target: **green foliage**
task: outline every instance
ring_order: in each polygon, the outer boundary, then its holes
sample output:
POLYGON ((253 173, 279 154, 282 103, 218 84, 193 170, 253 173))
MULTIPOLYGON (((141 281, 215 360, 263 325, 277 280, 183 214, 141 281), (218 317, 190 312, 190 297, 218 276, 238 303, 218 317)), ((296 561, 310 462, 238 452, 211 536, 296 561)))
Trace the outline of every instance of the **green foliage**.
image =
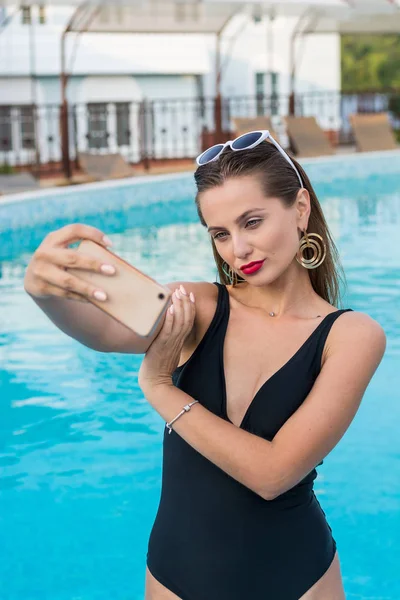
POLYGON ((400 35, 343 35, 341 39, 341 57, 342 91, 366 91, 392 88, 400 90, 400 35))
POLYGON ((13 167, 11 165, 5 164, 0 164, 0 174, 5 175, 12 174, 14 171, 13 167))

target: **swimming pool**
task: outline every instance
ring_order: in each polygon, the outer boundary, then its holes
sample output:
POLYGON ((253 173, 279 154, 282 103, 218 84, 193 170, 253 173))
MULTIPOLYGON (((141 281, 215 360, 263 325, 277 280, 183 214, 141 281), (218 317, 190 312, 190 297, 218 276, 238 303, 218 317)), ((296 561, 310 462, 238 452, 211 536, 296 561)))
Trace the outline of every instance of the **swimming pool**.
MULTIPOLYGON (((22 287, 24 269, 32 253, 47 232, 68 222, 83 221, 101 228, 112 237, 115 251, 163 283, 179 279, 216 281, 216 271, 207 237, 198 221, 193 199, 194 187, 191 174, 93 185, 37 195, 25 194, 0 203, 0 600, 136 600, 143 599, 145 560, 148 536, 157 509, 160 489, 162 421, 143 398, 136 379, 142 357, 96 353, 70 339, 56 329, 25 294, 22 287)), ((315 490, 337 540, 347 599, 399 600, 400 512, 398 423, 400 418, 398 361, 400 356, 400 245, 400 152, 303 161, 320 198, 329 224, 339 247, 348 280, 343 305, 369 314, 383 325, 388 338, 387 352, 370 385, 351 428, 318 470, 315 490)))

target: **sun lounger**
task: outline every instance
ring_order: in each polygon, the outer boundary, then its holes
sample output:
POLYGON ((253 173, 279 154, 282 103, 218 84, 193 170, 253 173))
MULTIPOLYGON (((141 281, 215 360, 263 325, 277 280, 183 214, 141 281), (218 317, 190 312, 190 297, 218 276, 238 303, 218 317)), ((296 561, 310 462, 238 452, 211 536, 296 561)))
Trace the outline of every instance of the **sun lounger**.
POLYGON ((232 120, 234 127, 236 137, 241 135, 250 131, 261 130, 269 130, 272 136, 279 142, 279 139, 273 129, 270 118, 265 116, 260 117, 248 118, 233 118, 232 120))
POLYGON ((285 118, 286 126, 291 148, 295 155, 301 157, 314 157, 334 154, 334 149, 330 143, 324 132, 317 123, 315 117, 291 117, 289 116, 285 118))
POLYGON ((364 113, 360 114, 353 114, 349 117, 352 128, 356 145, 358 151, 362 152, 371 151, 392 150, 398 148, 394 134, 390 124, 388 114, 386 113, 364 113))
POLYGON ((96 180, 105 180, 134 176, 134 170, 119 153, 111 154, 98 154, 82 152, 78 154, 78 158, 81 169, 92 178, 96 180))
POLYGON ((3 175, 0 175, 0 195, 6 194, 17 193, 33 190, 39 189, 39 185, 38 181, 34 178, 32 174, 28 172, 23 172, 19 173, 3 175))

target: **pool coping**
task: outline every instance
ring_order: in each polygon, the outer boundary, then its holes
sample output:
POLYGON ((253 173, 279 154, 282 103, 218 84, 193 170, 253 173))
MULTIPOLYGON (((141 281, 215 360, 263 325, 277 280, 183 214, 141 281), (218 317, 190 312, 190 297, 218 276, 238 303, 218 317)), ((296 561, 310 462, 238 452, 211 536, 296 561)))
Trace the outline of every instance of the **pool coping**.
MULTIPOLYGON (((9 205, 23 201, 49 197, 55 200, 59 196, 73 194, 79 191, 103 189, 119 187, 121 188, 158 181, 169 181, 177 179, 184 179, 193 178, 195 168, 193 171, 167 174, 136 176, 121 179, 96 182, 43 189, 37 189, 30 191, 0 196, 0 207, 9 204, 9 205)), ((333 155, 327 155, 310 158, 299 159, 298 162, 303 166, 314 164, 355 160, 359 160, 363 158, 370 158, 374 156, 393 155, 400 154, 400 148, 395 150, 353 153, 344 153, 333 155)))
POLYGON ((78 191, 103 189, 119 187, 126 187, 139 184, 157 181, 167 181, 177 179, 183 179, 186 177, 193 177, 193 173, 177 173, 157 175, 140 176, 136 176, 120 179, 116 179, 99 182, 94 182, 76 185, 70 185, 45 189, 37 189, 30 191, 0 196, 0 206, 7 204, 11 204, 22 201, 32 199, 44 198, 49 196, 55 198, 63 194, 63 196, 76 193, 78 191))

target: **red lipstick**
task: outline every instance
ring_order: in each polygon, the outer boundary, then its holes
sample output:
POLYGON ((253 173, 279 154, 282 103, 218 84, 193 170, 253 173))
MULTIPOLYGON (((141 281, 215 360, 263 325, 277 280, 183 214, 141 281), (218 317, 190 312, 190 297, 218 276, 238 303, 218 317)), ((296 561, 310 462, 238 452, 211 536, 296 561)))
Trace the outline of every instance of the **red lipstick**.
POLYGON ((252 262, 240 268, 245 274, 251 274, 257 272, 262 266, 265 261, 265 259, 262 261, 252 262))

